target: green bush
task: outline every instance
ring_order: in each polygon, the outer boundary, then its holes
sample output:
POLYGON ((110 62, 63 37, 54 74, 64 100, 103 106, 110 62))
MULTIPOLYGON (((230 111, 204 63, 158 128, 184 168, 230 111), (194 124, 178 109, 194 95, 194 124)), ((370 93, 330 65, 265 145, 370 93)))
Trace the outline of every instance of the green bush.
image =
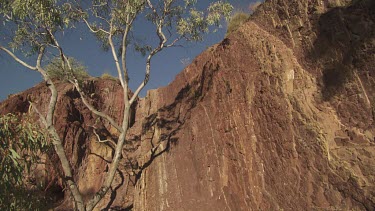
POLYGON ((250 15, 246 13, 242 12, 237 12, 231 17, 228 23, 228 27, 226 35, 227 36, 238 29, 239 27, 249 19, 250 15))
MULTIPOLYGON (((51 147, 48 140, 47 132, 38 126, 30 115, 24 115, 20 117, 12 114, 8 114, 0 117, 0 178, 2 178, 0 181, 0 210, 41 210, 46 204, 45 198, 36 194, 37 190, 32 191, 26 183, 25 179, 27 176, 31 176, 33 166, 41 162, 40 154, 47 152, 51 147)), ((41 184, 36 184, 40 189, 41 184)))
POLYGON ((87 69, 84 65, 73 58, 68 58, 68 60, 71 66, 72 70, 69 70, 68 65, 66 65, 66 63, 64 68, 60 57, 55 57, 57 58, 52 59, 50 63, 44 67, 48 75, 53 79, 55 79, 63 81, 68 81, 74 78, 74 77, 79 81, 89 77, 89 74, 87 73, 87 69))

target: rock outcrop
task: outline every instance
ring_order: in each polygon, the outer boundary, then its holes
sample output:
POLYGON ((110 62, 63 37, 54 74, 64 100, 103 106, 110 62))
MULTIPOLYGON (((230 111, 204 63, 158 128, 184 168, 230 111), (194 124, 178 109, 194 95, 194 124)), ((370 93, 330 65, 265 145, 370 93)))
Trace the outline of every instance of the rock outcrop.
MULTIPOLYGON (((199 56, 168 86, 149 91, 146 97, 138 100, 134 108, 134 122, 128 135, 123 159, 111 191, 97 207, 128 210, 340 210, 374 210, 375 203, 375 73, 375 2, 368 0, 357 1, 339 0, 268 0, 258 8, 249 21, 218 44, 208 49, 199 56)), ((113 127, 93 115, 82 103, 70 84, 58 83, 60 93, 56 117, 57 128, 63 140, 81 190, 87 198, 98 189, 106 173, 113 151, 111 143, 98 143, 94 130, 103 138, 116 140, 113 127)), ((85 82, 85 89, 99 109, 116 118, 121 115, 122 100, 117 81, 95 79, 85 82)), ((43 83, 33 88, 1 102, 0 113, 27 112, 29 98, 33 99, 41 111, 45 110, 49 94, 43 83)), ((61 192, 63 185, 55 167, 46 166, 49 170, 45 182, 47 189, 61 192)), ((67 192, 63 200, 70 200, 67 192)))

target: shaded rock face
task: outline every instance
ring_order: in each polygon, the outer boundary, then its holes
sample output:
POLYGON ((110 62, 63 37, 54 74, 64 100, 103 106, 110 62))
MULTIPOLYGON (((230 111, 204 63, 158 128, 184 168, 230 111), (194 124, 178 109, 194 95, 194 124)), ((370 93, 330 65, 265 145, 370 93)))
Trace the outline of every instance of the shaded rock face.
MULTIPOLYGON (((375 166, 373 158, 375 154, 375 105, 375 56, 375 3, 371 1, 352 1, 271 0, 261 5, 248 22, 220 43, 208 49, 194 60, 170 85, 151 91, 134 106, 134 123, 129 132, 122 162, 111 191, 99 205, 100 209, 151 210, 300 210, 308 209, 373 210, 375 206, 375 166)), ((61 92, 56 113, 56 126, 62 137, 80 188, 86 199, 98 190, 105 176, 113 151, 111 143, 98 143, 93 129, 103 138, 116 140, 115 130, 109 125, 91 114, 84 106, 70 85, 59 83, 58 88, 61 92)), ((114 81, 94 80, 86 82, 85 89, 99 109, 116 118, 121 116, 122 101, 118 83, 114 81)), ((45 110, 49 94, 44 84, 40 85, 8 99, 1 104, 1 113, 27 111, 28 99, 37 99, 40 110, 45 110)), ((60 170, 49 165, 45 183, 57 190, 64 185, 55 172, 60 170)), ((69 201, 69 194, 65 193, 64 200, 69 201)), ((58 161, 52 156, 53 163, 58 161)))

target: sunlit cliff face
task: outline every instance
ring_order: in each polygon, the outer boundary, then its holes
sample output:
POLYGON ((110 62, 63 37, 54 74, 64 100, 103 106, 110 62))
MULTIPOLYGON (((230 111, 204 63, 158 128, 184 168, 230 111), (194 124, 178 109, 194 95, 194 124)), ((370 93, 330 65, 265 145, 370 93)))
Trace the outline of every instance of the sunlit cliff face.
MULTIPOLYGON (((196 58, 168 86, 149 91, 145 97, 138 100, 134 108, 134 123, 129 132, 120 167, 111 191, 97 207, 104 208, 117 208, 139 210, 250 210, 357 209, 361 210, 375 208, 373 185, 374 160, 374 92, 374 44, 372 36, 375 29, 374 4, 369 1, 360 1, 351 5, 342 0, 339 6, 329 6, 327 2, 300 0, 282 2, 270 0, 258 7, 250 20, 220 43, 211 47, 196 58)), ((107 123, 98 119, 86 109, 70 84, 61 83, 56 86, 60 91, 56 118, 57 128, 64 142, 81 190, 88 197, 97 190, 107 171, 113 149, 111 144, 99 143, 93 131, 94 125, 99 136, 107 138, 114 129, 107 123)), ((92 99, 101 110, 116 118, 121 115, 122 93, 116 89, 118 81, 95 79, 88 85, 93 94, 92 99)), ((9 98, 0 105, 1 113, 26 111, 28 97, 41 97, 37 104, 42 108, 49 94, 44 84, 9 98)), ((51 170, 46 180, 56 186, 62 185, 62 180, 52 180, 58 174, 51 170)), ((70 201, 69 193, 61 200, 70 201)), ((67 208, 60 204, 60 209, 67 208)))

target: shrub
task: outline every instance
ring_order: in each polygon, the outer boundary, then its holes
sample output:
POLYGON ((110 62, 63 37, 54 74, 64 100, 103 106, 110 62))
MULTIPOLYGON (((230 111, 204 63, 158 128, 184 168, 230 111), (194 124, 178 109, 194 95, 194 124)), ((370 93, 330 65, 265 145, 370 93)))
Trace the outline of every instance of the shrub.
POLYGON ((237 12, 231 17, 228 23, 228 27, 226 35, 227 36, 238 29, 239 27, 240 26, 248 20, 250 16, 249 14, 242 12, 237 12))
POLYGON ((103 73, 100 77, 100 78, 105 79, 113 80, 117 80, 117 78, 108 73, 103 73))
POLYGON ((45 207, 47 202, 43 196, 39 196, 34 193, 38 191, 31 190, 26 183, 25 178, 30 175, 35 165, 41 162, 41 154, 46 152, 50 149, 49 138, 46 131, 41 128, 36 124, 31 116, 26 114, 20 117, 12 114, 8 114, 0 117, 0 178, 2 178, 0 181, 0 210, 41 210, 44 205, 45 207))
POLYGON ((60 57, 55 57, 57 58, 52 59, 50 63, 44 67, 49 76, 53 79, 55 79, 63 81, 67 81, 73 79, 73 75, 79 81, 89 77, 89 74, 87 73, 87 69, 84 65, 73 58, 68 58, 68 62, 69 61, 72 68, 70 71, 66 64, 64 68, 60 57))

